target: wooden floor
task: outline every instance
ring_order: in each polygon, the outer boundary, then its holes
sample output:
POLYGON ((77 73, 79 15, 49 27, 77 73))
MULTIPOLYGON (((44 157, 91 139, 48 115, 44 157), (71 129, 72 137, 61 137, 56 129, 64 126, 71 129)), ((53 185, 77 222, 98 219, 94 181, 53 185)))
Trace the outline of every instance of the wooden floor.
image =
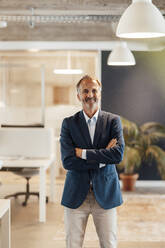
MULTIPOLYGON (((23 200, 22 195, 18 200, 12 199, 11 202, 11 219, 12 227, 11 231, 12 239, 12 248, 65 248, 65 238, 64 225, 63 208, 60 204, 60 202, 63 186, 63 181, 58 180, 56 183, 56 203, 47 203, 47 220, 44 224, 38 222, 38 199, 34 196, 31 197, 27 206, 23 207, 21 204, 23 200)), ((163 202, 165 202, 164 196, 165 190, 161 190, 157 189, 157 191, 149 189, 146 193, 146 197, 141 194, 145 190, 139 188, 134 194, 130 195, 124 193, 123 195, 126 200, 131 198, 132 203, 134 200, 134 205, 126 206, 122 208, 122 205, 118 211, 120 216, 118 226, 119 224, 119 231, 118 248, 165 248, 165 232, 161 230, 165 223, 163 218, 165 209, 162 209, 162 221, 160 218, 160 213, 157 214, 159 220, 157 223, 158 230, 160 225, 160 232, 152 227, 152 220, 148 217, 144 217, 144 208, 145 198, 148 197, 149 201, 153 200, 152 195, 154 198, 154 204, 158 199, 162 201, 162 208, 164 208, 163 202), (134 228, 126 223, 127 217, 133 216, 131 224, 134 228), (135 206, 138 205, 137 214, 138 218, 136 218, 135 210, 135 206), (137 204, 138 193, 139 191, 139 203, 137 204), (129 206, 134 206, 131 210, 129 206), (157 234, 159 235, 154 234, 154 229, 157 234), (140 228, 142 232, 140 234, 140 228)), ((0 198, 1 198, 10 193, 22 190, 25 185, 25 181, 16 177, 9 173, 5 174, 1 174, 0 198)), ((92 218, 90 216, 88 223, 84 243, 84 248, 98 248, 99 246, 97 237, 93 223, 92 218)), ((38 177, 32 181, 31 186, 32 190, 38 190, 38 177)), ((147 204, 147 211, 150 212, 150 216, 155 215, 154 205, 150 208, 147 204)))

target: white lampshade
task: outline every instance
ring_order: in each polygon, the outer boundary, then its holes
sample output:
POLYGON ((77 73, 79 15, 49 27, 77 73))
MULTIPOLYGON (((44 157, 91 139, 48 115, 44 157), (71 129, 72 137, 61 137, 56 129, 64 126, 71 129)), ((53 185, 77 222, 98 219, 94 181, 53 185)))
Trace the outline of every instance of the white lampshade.
POLYGON ((134 65, 136 64, 135 59, 132 53, 129 49, 126 42, 119 42, 115 47, 108 57, 107 63, 108 65, 117 66, 127 66, 134 65))
POLYGON ((41 51, 37 48, 31 48, 26 51, 33 52, 37 52, 41 51))
POLYGON ((117 27, 116 34, 118 37, 125 38, 148 38, 161 37, 165 36, 165 20, 161 13, 158 9, 153 3, 152 5, 152 0, 133 0, 131 5, 127 8, 123 14, 120 19, 117 27))

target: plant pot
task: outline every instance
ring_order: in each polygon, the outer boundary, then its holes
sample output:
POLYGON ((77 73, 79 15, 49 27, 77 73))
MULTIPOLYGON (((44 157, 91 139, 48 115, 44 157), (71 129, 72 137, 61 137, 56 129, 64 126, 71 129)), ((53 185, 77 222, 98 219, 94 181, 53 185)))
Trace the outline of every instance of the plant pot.
POLYGON ((123 186, 122 190, 125 191, 134 191, 135 189, 135 185, 137 178, 138 180, 139 175, 137 174, 128 175, 123 173, 122 172, 119 176, 122 181, 122 186, 123 186))

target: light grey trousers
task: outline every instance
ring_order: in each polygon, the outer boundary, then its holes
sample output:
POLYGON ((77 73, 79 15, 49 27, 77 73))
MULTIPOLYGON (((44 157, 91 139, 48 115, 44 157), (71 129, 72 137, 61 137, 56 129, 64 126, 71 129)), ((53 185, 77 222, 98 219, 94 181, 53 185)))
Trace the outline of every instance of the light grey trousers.
POLYGON ((65 207, 64 208, 64 218, 66 234, 66 247, 69 248, 82 248, 85 232, 86 227, 89 214, 92 214, 93 219, 96 229, 97 234, 99 238, 100 247, 103 248, 116 248, 117 246, 117 217, 116 208, 105 210, 99 206, 95 199, 93 191, 90 191, 87 196, 87 197, 83 203, 80 207, 76 209, 72 209, 65 207))

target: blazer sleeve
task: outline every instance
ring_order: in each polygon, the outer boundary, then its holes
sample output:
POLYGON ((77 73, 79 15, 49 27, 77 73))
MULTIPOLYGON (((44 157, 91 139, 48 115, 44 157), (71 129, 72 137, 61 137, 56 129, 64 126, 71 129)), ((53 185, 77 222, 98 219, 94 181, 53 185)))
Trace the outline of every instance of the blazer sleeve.
POLYGON ((63 165, 63 167, 67 170, 77 170, 82 171, 92 169, 99 169, 99 163, 97 162, 87 162, 87 160, 84 160, 80 158, 76 157, 75 150, 75 146, 74 146, 70 132, 68 123, 69 119, 67 118, 66 117, 63 121, 61 131, 60 137, 61 151, 61 157, 63 165))
POLYGON ((117 116, 112 120, 111 126, 112 130, 111 133, 112 138, 116 138, 117 139, 117 143, 115 147, 107 149, 87 149, 86 152, 87 161, 88 163, 93 162, 108 164, 117 164, 121 162, 123 158, 124 148, 125 144, 124 143, 123 132, 120 118, 121 117, 117 116))

